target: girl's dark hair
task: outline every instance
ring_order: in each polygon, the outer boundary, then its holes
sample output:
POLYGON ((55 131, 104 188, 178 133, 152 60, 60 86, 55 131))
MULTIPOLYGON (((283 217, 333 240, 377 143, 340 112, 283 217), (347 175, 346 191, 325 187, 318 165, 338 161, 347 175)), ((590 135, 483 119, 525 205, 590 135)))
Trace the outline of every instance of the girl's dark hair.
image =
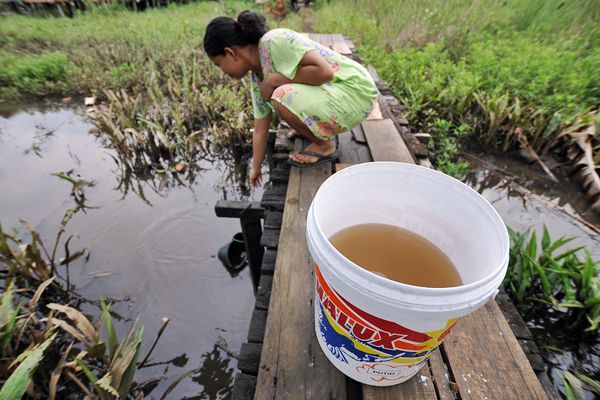
POLYGON ((229 17, 217 17, 212 20, 207 27, 204 38, 204 48, 208 56, 212 57, 225 54, 224 48, 235 46, 243 47, 249 44, 257 44, 259 40, 267 31, 264 16, 250 11, 242 11, 237 18, 237 21, 229 17))

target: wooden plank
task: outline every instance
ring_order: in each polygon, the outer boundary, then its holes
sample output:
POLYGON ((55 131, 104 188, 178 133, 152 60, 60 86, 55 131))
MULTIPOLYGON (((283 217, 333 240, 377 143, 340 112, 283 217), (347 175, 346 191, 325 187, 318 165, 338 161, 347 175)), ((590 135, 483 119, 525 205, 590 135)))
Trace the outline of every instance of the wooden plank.
POLYGON ((263 262, 261 268, 261 274, 266 275, 271 275, 274 273, 277 253, 277 251, 272 249, 266 249, 263 256, 263 262))
POLYGON ((290 176, 282 226, 282 230, 273 282, 271 299, 257 383, 256 400, 273 399, 346 399, 345 378, 329 361, 320 349, 314 329, 314 273, 312 263, 305 239, 307 211, 318 188, 331 173, 331 165, 327 164, 305 169, 292 168, 290 176))
POLYGON ((337 172, 341 171, 341 170, 351 166, 352 166, 357 164, 347 163, 336 163, 334 167, 335 167, 335 172, 337 172))
POLYGON ((317 33, 309 33, 308 36, 310 39, 318 43, 321 43, 321 35, 317 33))
POLYGON ((372 156, 374 161, 394 161, 415 163, 406 145, 397 130, 391 119, 384 119, 382 120, 377 120, 363 121, 362 126, 370 148, 372 156))
POLYGON ((266 247, 270 249, 274 249, 278 248, 278 246, 280 235, 280 230, 273 228, 265 228, 260 239, 260 246, 266 247))
POLYGON ((260 356, 262 349, 262 344, 258 343, 242 343, 239 355, 238 360, 237 368, 243 372, 250 375, 257 375, 260 361, 260 356))
POLYGON ((282 223, 283 213, 279 211, 268 211, 266 214, 264 222, 264 228, 271 228, 280 229, 282 223))
POLYGON ((290 129, 287 128, 277 129, 274 145, 274 149, 279 152, 287 152, 293 148, 293 140, 287 136, 290 129))
POLYGON ((427 400, 436 399, 437 397, 432 378, 427 364, 425 364, 413 378, 406 382, 395 386, 379 387, 363 385, 363 400, 427 400))
POLYGON ((370 114, 367 116, 366 120, 379 120, 383 119, 383 118, 379 103, 380 102, 376 101, 372 109, 370 114))
MULTIPOLYGON (((371 156, 367 145, 359 143, 354 139, 355 135, 347 132, 338 135, 338 149, 342 152, 339 161, 344 164, 353 164, 372 161, 371 156)), ((353 132, 358 131, 356 127, 351 131, 353 132)), ((358 127, 362 135, 362 128, 358 127)))
POLYGON ((384 118, 381 111, 381 107, 379 103, 380 102, 375 102, 372 109, 370 113, 366 118, 366 120, 380 120, 384 118))
POLYGON ((331 49, 332 49, 333 45, 333 36, 330 34, 322 34, 321 37, 321 44, 331 49))
POLYGON ((440 400, 456 400, 456 393, 452 389, 450 372, 443 359, 441 352, 443 349, 443 344, 429 356, 428 362, 436 391, 440 400))
POLYGON ((246 251, 248 264, 250 269, 253 286, 255 288, 259 285, 260 273, 264 251, 263 245, 261 243, 261 238, 263 235, 260 218, 254 216, 252 217, 247 217, 244 213, 240 219, 241 228, 244 239, 244 244, 246 251))
POLYGON ((359 143, 366 143, 366 137, 364 136, 364 132, 361 125, 358 125, 352 129, 352 132, 354 140, 359 143))
POLYGON ((459 321, 457 325, 443 343, 455 380, 460 392, 460 399, 548 399, 546 394, 527 359, 495 301, 490 301, 485 306, 459 321))
POLYGON ((262 343, 264 338, 267 316, 267 311, 264 310, 254 309, 251 319, 247 339, 249 343, 262 343))
POLYGON ((343 36, 339 34, 332 34, 331 36, 333 44, 332 45, 332 49, 340 54, 345 55, 351 55, 352 51, 346 42, 343 36))
POLYGON ((428 168, 434 169, 433 168, 433 166, 429 159, 419 159, 418 161, 418 165, 428 168))
POLYGON ((345 42, 334 42, 332 48, 335 51, 340 54, 345 55, 350 55, 353 53, 345 42))
POLYGON ((289 169, 281 168, 275 168, 270 172, 269 176, 269 180, 274 183, 287 183, 289 179, 289 169))
POLYGON ((260 277, 260 281, 258 285, 255 304, 255 308, 264 310, 268 309, 272 288, 272 282, 273 276, 264 274, 260 277))
POLYGON ((250 216, 255 216, 260 218, 264 217, 264 209, 259 202, 237 201, 219 200, 215 206, 215 212, 217 217, 234 218, 239 218, 243 215, 250 216))
POLYGON ((235 377, 231 400, 251 400, 254 396, 256 385, 256 377, 254 376, 242 373, 238 373, 235 377))

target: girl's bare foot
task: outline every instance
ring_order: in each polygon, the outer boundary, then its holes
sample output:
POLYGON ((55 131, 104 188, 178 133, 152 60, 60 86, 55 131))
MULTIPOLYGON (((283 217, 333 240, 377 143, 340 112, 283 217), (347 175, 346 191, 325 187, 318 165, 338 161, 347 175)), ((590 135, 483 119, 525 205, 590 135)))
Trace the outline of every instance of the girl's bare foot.
MULTIPOLYGON (((332 154, 336 149, 336 142, 333 140, 329 141, 324 141, 320 143, 313 142, 304 149, 306 151, 313 152, 324 156, 328 156, 332 154)), ((316 162, 320 159, 309 154, 293 153, 289 155, 289 158, 299 163, 306 164, 311 164, 316 162)))

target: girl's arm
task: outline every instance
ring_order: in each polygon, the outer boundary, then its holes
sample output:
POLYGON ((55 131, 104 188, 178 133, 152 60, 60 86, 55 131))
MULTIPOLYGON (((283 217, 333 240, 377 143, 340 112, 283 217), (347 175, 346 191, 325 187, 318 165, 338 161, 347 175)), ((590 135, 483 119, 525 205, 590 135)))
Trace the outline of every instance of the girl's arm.
POLYGON ((270 112, 267 116, 255 120, 254 125, 254 131, 252 139, 253 154, 252 167, 249 176, 250 182, 253 187, 256 187, 262 184, 261 175, 261 168, 265 155, 267 147, 269 128, 272 117, 270 112))
POLYGON ((278 86, 288 83, 297 83, 306 84, 314 86, 318 86, 331 81, 334 77, 334 72, 329 63, 319 54, 317 50, 311 50, 304 55, 299 64, 293 79, 289 79, 280 73, 272 73, 267 76, 260 85, 261 93, 265 100, 269 100, 273 92, 278 86))

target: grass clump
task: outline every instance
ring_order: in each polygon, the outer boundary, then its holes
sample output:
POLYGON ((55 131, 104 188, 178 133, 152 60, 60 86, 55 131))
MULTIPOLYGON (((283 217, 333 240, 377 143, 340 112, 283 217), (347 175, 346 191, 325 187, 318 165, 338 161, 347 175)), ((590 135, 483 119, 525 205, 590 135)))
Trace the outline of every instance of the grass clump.
POLYGON ((594 260, 586 250, 583 256, 577 254, 584 248, 577 247, 566 250, 560 250, 574 238, 562 238, 553 242, 545 225, 542 239, 539 245, 535 232, 517 233, 509 229, 511 242, 509 266, 504 285, 511 297, 522 307, 536 307, 536 303, 550 306, 560 312, 560 318, 569 330, 578 331, 584 330, 592 334, 597 334, 600 321, 600 261, 594 260))
MULTIPOLYGON (((542 156, 556 146, 565 132, 590 112, 595 113, 600 102, 600 78, 596 72, 600 63, 600 9, 588 1, 535 0, 524 3, 518 0, 445 1, 424 0, 420 2, 383 0, 376 2, 364 2, 349 0, 334 0, 318 8, 315 28, 321 32, 342 32, 350 35, 357 43, 361 57, 376 68, 380 76, 389 83, 397 97, 409 107, 408 117, 420 131, 434 131, 440 120, 450 121, 455 125, 468 124, 470 133, 462 138, 475 139, 485 146, 493 145, 505 151, 522 146, 530 146, 542 156)), ((434 153, 434 161, 438 168, 451 173, 455 167, 434 153)), ((458 145, 463 140, 454 140, 458 145)))

